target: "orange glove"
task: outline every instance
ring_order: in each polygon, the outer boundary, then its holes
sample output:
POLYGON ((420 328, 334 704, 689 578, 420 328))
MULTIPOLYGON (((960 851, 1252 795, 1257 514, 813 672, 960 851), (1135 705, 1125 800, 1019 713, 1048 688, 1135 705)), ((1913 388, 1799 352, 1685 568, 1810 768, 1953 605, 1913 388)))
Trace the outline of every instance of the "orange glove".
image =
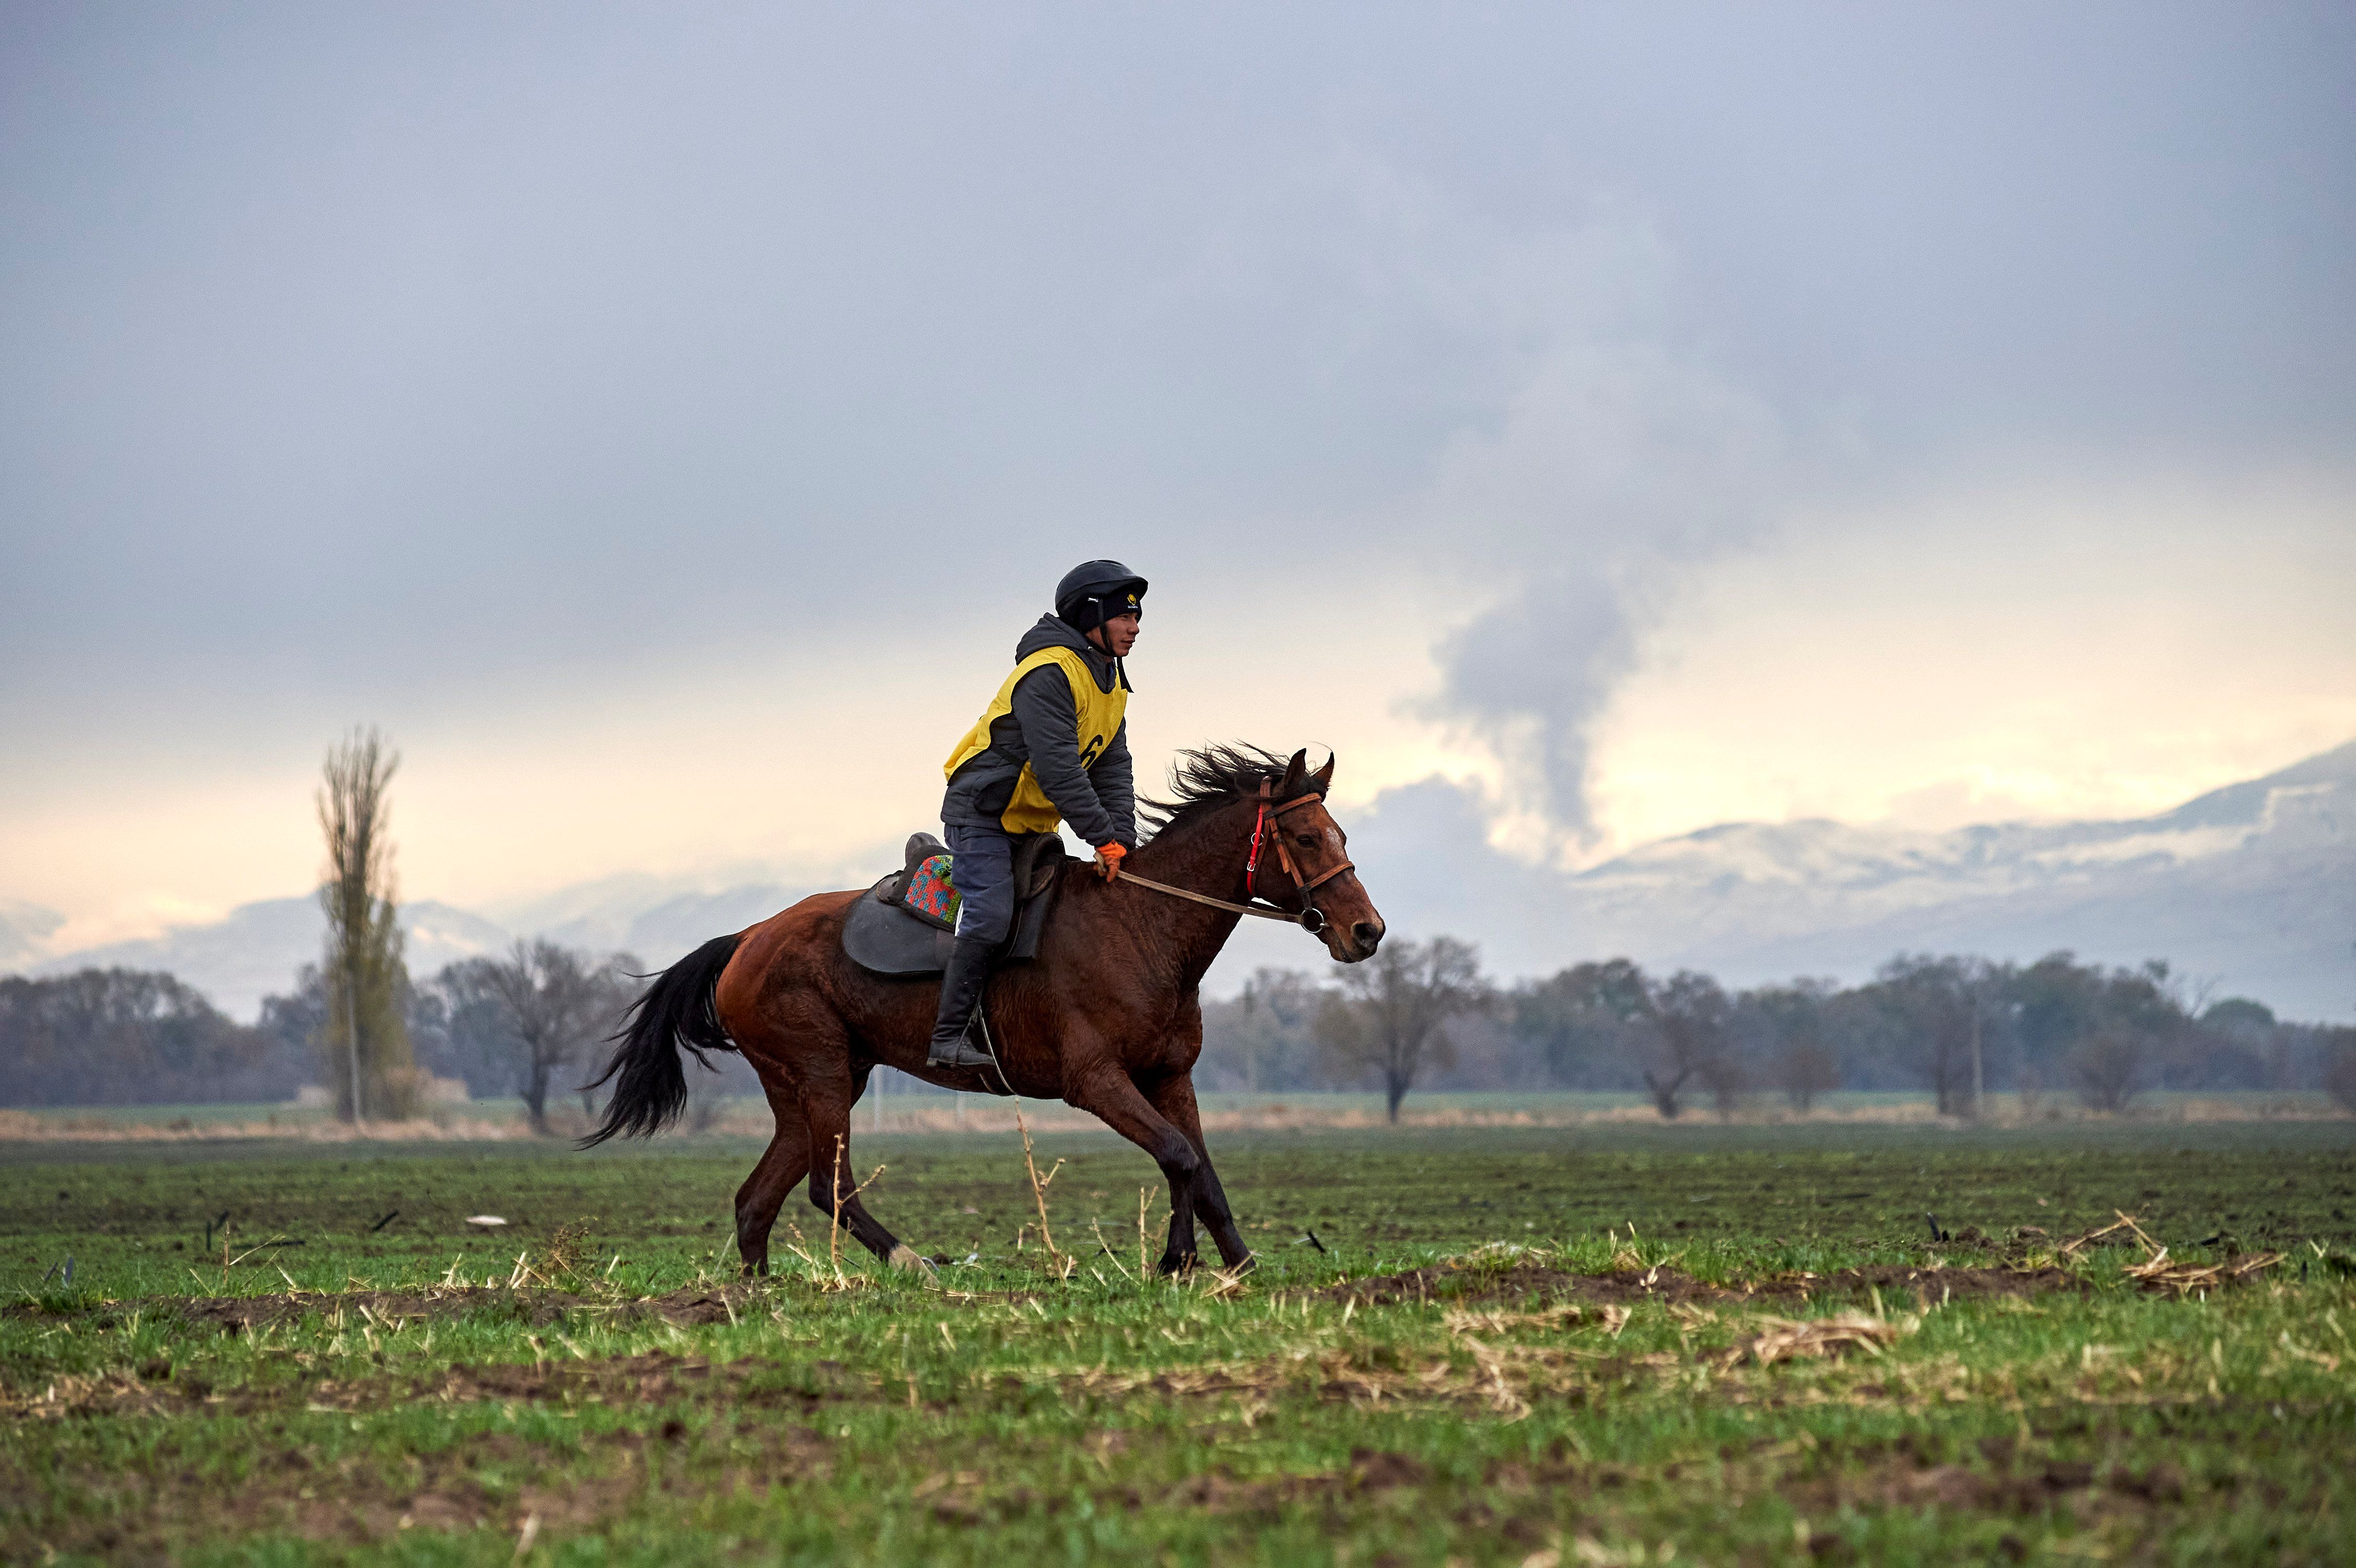
POLYGON ((1122 861, 1128 852, 1123 844, 1116 841, 1098 847, 1096 851, 1097 865, 1099 875, 1108 881, 1117 877, 1122 861))

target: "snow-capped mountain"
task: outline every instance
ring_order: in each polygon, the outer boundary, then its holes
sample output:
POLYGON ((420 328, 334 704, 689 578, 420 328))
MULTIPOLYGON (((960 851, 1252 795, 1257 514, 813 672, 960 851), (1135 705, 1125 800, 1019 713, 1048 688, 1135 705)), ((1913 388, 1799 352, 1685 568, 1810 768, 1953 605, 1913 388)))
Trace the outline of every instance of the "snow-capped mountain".
POLYGON ((651 964, 665 965, 714 936, 740 930, 789 906, 816 888, 791 886, 766 880, 746 881, 714 891, 701 880, 626 874, 582 884, 523 902, 493 908, 488 916, 504 928, 592 950, 626 952, 651 964))
POLYGON ((1815 973, 1856 981, 1899 950, 1963 951, 2028 961, 2062 948, 2106 963, 2167 958, 2179 973, 2263 1000, 2291 1017, 2348 1020, 2356 1007, 2356 743, 2266 777, 2209 792, 2162 816, 2119 821, 1997 823, 1931 834, 1817 821, 1722 825, 1647 844, 1581 873, 1566 875, 1510 860, 1484 843, 1475 803, 1437 782, 1387 795, 1351 843, 1379 903, 1402 931, 1479 934, 1491 967, 1507 973, 1544 973, 1582 959, 1624 954, 1654 966, 1693 966, 1741 984, 1815 973))
MULTIPOLYGON (((1995 823, 1930 834, 1820 821, 1721 825, 1651 843, 1574 875, 1520 861, 1492 848, 1480 800, 1439 779, 1385 792, 1370 811, 1350 814, 1351 850, 1387 920, 1404 937, 1453 934, 1477 940, 1493 973, 1542 975, 1583 960, 1626 954, 1652 967, 1693 966, 1744 984, 1811 973, 1858 980, 1899 950, 1971 952, 2025 961, 2062 948, 2111 964, 2165 958, 2180 972, 2302 1019, 2349 1021, 2356 1007, 2356 743, 2268 776, 2207 793, 2162 816, 2118 821, 1995 823)), ((664 966, 712 936, 744 929, 812 890, 755 880, 714 893, 680 882, 625 874, 495 909, 490 918, 428 901, 403 908, 413 974, 535 934, 664 966)), ((318 953, 322 918, 311 898, 246 905, 218 924, 177 929, 155 940, 56 955, 43 943, 57 918, 24 905, 0 905, 0 967, 50 972, 94 964, 169 969, 244 1018, 318 953)), ((1233 991, 1257 964, 1322 968, 1319 948, 1295 929, 1248 921, 1205 983, 1212 992, 1233 991)))

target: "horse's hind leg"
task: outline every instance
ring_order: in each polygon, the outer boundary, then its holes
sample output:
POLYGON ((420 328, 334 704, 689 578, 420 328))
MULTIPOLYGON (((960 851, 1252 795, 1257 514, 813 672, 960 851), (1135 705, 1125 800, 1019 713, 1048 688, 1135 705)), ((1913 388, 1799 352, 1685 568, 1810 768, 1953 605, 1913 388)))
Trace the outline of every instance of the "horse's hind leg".
POLYGON ((1196 1152, 1200 1162, 1194 1179, 1194 1195, 1202 1219, 1229 1269, 1248 1262, 1253 1254, 1239 1230, 1208 1155, 1201 1125, 1198 1105, 1189 1074, 1173 1074, 1154 1083, 1146 1094, 1156 1112, 1181 1133, 1196 1152))
POLYGON ((768 1243, 771 1231, 787 1194, 807 1175, 810 1162, 808 1127, 799 1104, 773 1091, 768 1096, 778 1124, 773 1141, 735 1196, 736 1237, 746 1276, 766 1275, 768 1269, 768 1243))
POLYGON ((812 1205, 833 1225, 838 1222, 874 1254, 893 1265, 930 1273, 930 1265, 876 1220, 864 1206, 857 1191, 860 1184, 851 1172, 850 1151, 850 1112, 868 1080, 869 1069, 863 1066, 852 1069, 846 1062, 842 1069, 828 1071, 805 1083, 803 1098, 810 1154, 809 1194, 812 1205))

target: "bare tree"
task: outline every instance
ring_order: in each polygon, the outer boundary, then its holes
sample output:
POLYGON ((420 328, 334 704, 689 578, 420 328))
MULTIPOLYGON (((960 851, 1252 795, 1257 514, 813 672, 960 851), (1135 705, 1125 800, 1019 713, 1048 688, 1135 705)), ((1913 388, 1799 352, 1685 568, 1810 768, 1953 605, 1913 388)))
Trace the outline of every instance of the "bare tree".
POLYGON ((1476 950, 1469 944, 1443 936, 1422 944, 1395 940, 1386 942, 1374 957, 1342 972, 1342 988, 1321 1012, 1317 1027, 1321 1045, 1348 1070, 1377 1070, 1383 1080, 1388 1119, 1396 1124, 1401 1102, 1426 1064, 1445 1065, 1451 1047, 1443 1026, 1449 1019, 1486 1005, 1489 993, 1479 969, 1476 950))
POLYGON ((328 754, 316 804, 328 854, 319 897, 328 923, 322 969, 327 1004, 318 1042, 342 1118, 361 1124, 369 1115, 395 1120, 414 1113, 418 1089, 401 1002, 407 986, 391 863, 387 787, 400 761, 373 728, 354 734, 328 754))
POLYGON ((2331 1049, 2324 1064, 2323 1085, 2328 1094, 2344 1110, 2356 1114, 2356 1031, 2340 1030, 2336 1032, 2341 1037, 2331 1049))
POLYGON ((560 1071, 615 1029, 630 999, 628 973, 636 962, 622 954, 603 962, 544 939, 517 944, 504 959, 471 959, 444 969, 438 982, 452 1002, 453 1032, 464 1032, 476 1049, 502 1053, 510 1064, 532 1128, 544 1134, 551 1132, 546 1107, 552 1084, 560 1071))
POLYGON ((1969 1009, 1968 1062, 1969 1079, 1969 1116, 1976 1122, 1986 1115, 1986 1062, 1991 1032, 2017 1014, 2019 1008, 2002 994, 2009 976, 2004 968, 1977 959, 1967 961, 1964 984, 1969 1009))
POLYGON ((1985 960, 1902 954, 1882 966, 1872 987, 1894 1036, 1895 1055, 1930 1083, 1939 1115, 1966 1115, 1976 1110, 1972 1098, 1975 1041, 1983 1024, 1980 998, 1986 990, 1987 967, 1985 960))
POLYGON ((1681 1112, 1678 1097, 1687 1081, 1706 1071, 1717 1076, 1724 1054, 1732 1003, 1715 979, 1694 971, 1682 971, 1664 981, 1649 983, 1645 993, 1646 1013, 1655 1037, 1657 1062, 1643 1071, 1644 1081, 1664 1120, 1673 1120, 1681 1112))
POLYGON ((1722 1120, 1730 1120, 1740 1108, 1751 1087, 1750 1075, 1741 1060, 1732 1053, 1722 1053, 1699 1065, 1696 1070, 1700 1082, 1711 1096, 1713 1106, 1722 1120))
POLYGON ((2141 1086, 2147 1058, 2145 1039, 2130 1026, 2114 1024, 2100 1028, 2071 1055, 2070 1068, 2083 1102, 2090 1109, 2113 1114, 2123 1110, 2141 1086))
POLYGON ((1794 1108, 1804 1114, 1810 1111, 1815 1097, 1839 1088, 1839 1061, 1829 1049, 1815 1042, 1802 1042, 1788 1048, 1776 1062, 1777 1081, 1794 1108))

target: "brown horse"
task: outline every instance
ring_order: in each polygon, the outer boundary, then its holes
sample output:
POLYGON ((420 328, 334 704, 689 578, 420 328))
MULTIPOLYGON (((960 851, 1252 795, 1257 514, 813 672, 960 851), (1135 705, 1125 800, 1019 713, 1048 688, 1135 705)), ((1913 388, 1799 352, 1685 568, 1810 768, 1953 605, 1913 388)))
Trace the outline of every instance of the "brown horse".
POLYGON ((1087 862, 1068 863, 1034 961, 1001 970, 989 983, 981 1011, 1002 1074, 930 1069, 925 1059, 939 988, 934 978, 889 978, 860 969, 841 950, 841 925, 860 892, 818 894, 739 935, 715 939, 656 977, 626 1020, 619 1047, 596 1084, 616 1084, 601 1125, 584 1144, 654 1133, 679 1115, 688 1095, 679 1051, 739 1050, 755 1066, 777 1122, 774 1140, 736 1196, 737 1242, 747 1273, 766 1273, 769 1234, 787 1191, 807 1176, 810 1203, 894 1265, 924 1265, 870 1213, 853 1188, 848 1153, 851 1111, 879 1063, 948 1089, 1059 1099, 1094 1114, 1153 1156, 1169 1182, 1172 1214, 1163 1272, 1193 1265, 1198 1214, 1229 1267, 1251 1256, 1208 1159, 1190 1075, 1202 1046, 1199 982, 1237 926, 1239 905, 1262 897, 1320 935, 1333 959, 1354 963, 1373 954, 1386 928, 1346 858, 1344 835, 1323 807, 1334 764, 1311 773, 1302 751, 1286 760, 1256 748, 1215 746, 1180 755, 1171 800, 1146 802, 1156 832, 1128 859, 1125 870, 1225 906, 1215 907, 1121 879, 1105 883, 1087 862))

